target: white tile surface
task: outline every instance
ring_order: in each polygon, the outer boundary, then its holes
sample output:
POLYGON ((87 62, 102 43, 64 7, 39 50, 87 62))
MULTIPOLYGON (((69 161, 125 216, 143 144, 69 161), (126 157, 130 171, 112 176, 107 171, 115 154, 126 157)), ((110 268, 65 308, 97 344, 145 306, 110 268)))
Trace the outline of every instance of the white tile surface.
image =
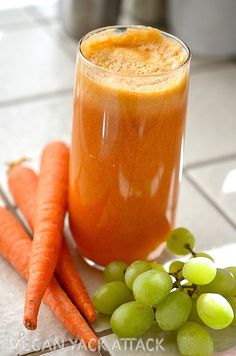
POLYGON ((4 149, 0 150, 0 166, 2 167, 0 171, 0 180, 5 190, 6 188, 5 180, 7 167, 7 162, 13 161, 23 157, 27 157, 34 160, 40 156, 40 153, 44 145, 51 140, 63 140, 69 143, 70 141, 70 137, 72 114, 72 93, 70 94, 45 100, 16 105, 10 107, 0 108, 0 141, 4 149))
POLYGON ((40 152, 42 148, 49 140, 60 139, 70 142, 70 136, 72 117, 72 91, 71 94, 65 95, 58 95, 57 97, 44 100, 39 100, 8 107, 0 107, 0 141, 5 149, 0 151, 0 163, 3 164, 10 160, 14 160, 26 155, 27 156, 35 157, 40 152))
POLYGON ((97 356, 100 355, 96 352, 91 352, 87 350, 83 350, 81 347, 81 345, 74 345, 69 347, 68 347, 48 353, 45 355, 52 356, 97 356))
POLYGON ((51 26, 47 28, 47 31, 50 31, 50 35, 54 37, 55 41, 61 46, 63 46, 64 49, 72 59, 73 60, 75 60, 77 55, 77 51, 78 45, 79 40, 76 40, 72 38, 66 33, 60 20, 52 22, 51 26))
POLYGON ((228 161, 201 167, 189 170, 188 174, 193 178, 210 197, 224 212, 230 219, 236 223, 236 159, 228 161))
POLYGON ((213 58, 205 58, 197 56, 193 53, 192 55, 191 64, 191 68, 193 69, 193 73, 197 67, 198 70, 200 68, 198 67, 203 67, 207 66, 209 67, 213 62, 214 64, 215 59, 213 58))
POLYGON ((52 20, 59 17, 60 15, 60 10, 59 1, 57 0, 46 0, 48 1, 44 1, 40 6, 38 3, 38 6, 31 6, 25 11, 29 11, 29 12, 34 18, 38 19, 45 18, 51 20, 52 20))
POLYGON ((2 26, 15 25, 21 25, 27 23, 33 23, 33 18, 23 9, 15 9, 13 10, 4 10, 0 11, 0 29, 2 26))
POLYGON ((236 101, 236 92, 235 88, 236 78, 236 65, 219 65, 208 71, 193 73, 190 82, 190 92, 187 125, 185 159, 187 164, 199 161, 203 161, 220 156, 231 154, 236 152, 236 121, 235 117, 236 101))
MULTIPOLYGON (((196 247, 198 251, 211 250, 225 246, 230 246, 236 242, 236 230, 230 225, 224 219, 207 200, 205 200, 201 194, 196 191, 188 181, 184 179, 182 184, 177 217, 176 226, 186 226, 192 231, 196 238, 197 242, 196 247)), ((224 257, 227 261, 228 256, 223 254, 222 261, 224 257)), ((236 246, 235 244, 234 255, 236 252, 236 246)))
POLYGON ((0 103, 12 99, 49 93, 60 90, 72 88, 74 79, 74 63, 55 41, 40 28, 32 28, 28 29, 22 29, 7 31, 2 31, 2 36, 0 42, 0 90, 1 94, 0 99, 0 103))

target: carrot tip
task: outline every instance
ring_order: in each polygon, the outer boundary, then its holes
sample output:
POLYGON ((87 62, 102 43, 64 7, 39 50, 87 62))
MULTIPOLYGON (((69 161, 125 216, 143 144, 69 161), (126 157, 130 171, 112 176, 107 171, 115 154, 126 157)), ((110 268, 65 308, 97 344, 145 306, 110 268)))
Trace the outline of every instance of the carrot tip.
POLYGON ((86 343, 86 340, 82 339, 83 342, 87 345, 89 350, 93 352, 98 351, 100 346, 100 342, 99 339, 94 337, 95 338, 90 338, 86 343))
POLYGON ((29 319, 24 319, 24 323, 25 327, 29 330, 35 330, 37 328, 37 324, 36 322, 29 319))
POLYGON ((89 322, 93 323, 95 321, 96 317, 96 312, 92 305, 88 303, 87 302, 84 306, 84 308, 86 311, 86 316, 89 322))

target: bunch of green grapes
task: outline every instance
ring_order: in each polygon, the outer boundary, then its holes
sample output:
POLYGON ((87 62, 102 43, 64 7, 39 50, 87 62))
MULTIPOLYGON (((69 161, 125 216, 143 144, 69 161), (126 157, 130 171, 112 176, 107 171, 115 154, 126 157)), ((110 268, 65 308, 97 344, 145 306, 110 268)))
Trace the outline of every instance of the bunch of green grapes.
POLYGON ((225 269, 217 268, 212 257, 204 252, 194 253, 195 239, 191 232, 184 228, 177 228, 172 231, 167 238, 167 246, 171 252, 177 255, 183 255, 192 254, 185 263, 178 260, 171 263, 168 272, 160 263, 141 260, 136 261, 129 265, 120 261, 114 261, 107 265, 104 271, 105 284, 98 288, 93 299, 93 303, 97 311, 101 313, 111 315, 110 324, 114 333, 123 338, 138 338, 152 327, 153 323, 157 323, 162 330, 169 331, 177 330, 177 345, 181 354, 187 356, 210 356, 213 352, 213 341, 205 326, 215 329, 223 329, 231 325, 236 325, 236 267, 229 267, 225 269))

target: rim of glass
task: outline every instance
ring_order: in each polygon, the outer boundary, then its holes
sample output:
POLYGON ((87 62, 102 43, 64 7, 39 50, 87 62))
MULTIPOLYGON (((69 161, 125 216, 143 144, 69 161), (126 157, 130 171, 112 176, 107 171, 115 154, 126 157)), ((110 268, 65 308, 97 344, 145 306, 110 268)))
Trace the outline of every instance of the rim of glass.
POLYGON ((177 37, 167 32, 160 30, 161 34, 167 37, 171 38, 181 44, 182 47, 186 50, 187 56, 186 60, 182 64, 177 67, 173 69, 156 74, 129 74, 117 72, 104 68, 94 63, 87 58, 85 56, 82 51, 81 44, 82 46, 83 41, 96 34, 108 30, 112 30, 119 29, 123 30, 129 28, 134 28, 138 29, 147 28, 151 28, 158 29, 150 26, 140 25, 113 25, 111 26, 107 26, 96 29, 91 31, 86 34, 79 40, 78 47, 78 52, 79 56, 86 64, 90 66, 94 69, 101 71, 110 75, 116 75, 121 77, 144 78, 157 77, 164 76, 168 74, 176 72, 180 69, 184 67, 190 61, 191 57, 191 51, 187 44, 183 41, 177 37))

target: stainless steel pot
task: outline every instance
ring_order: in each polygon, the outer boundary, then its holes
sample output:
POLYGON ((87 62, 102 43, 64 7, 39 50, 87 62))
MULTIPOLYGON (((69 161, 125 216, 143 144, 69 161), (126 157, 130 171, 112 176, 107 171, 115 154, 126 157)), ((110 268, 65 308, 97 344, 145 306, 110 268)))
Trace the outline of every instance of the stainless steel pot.
POLYGON ((122 15, 128 17, 135 23, 150 25, 154 25, 163 24, 165 20, 166 0, 122 0, 122 15))
POLYGON ((236 0, 182 0, 168 0, 168 22, 170 29, 174 34, 187 42, 190 46, 193 53, 200 56, 224 58, 227 57, 236 57, 236 0))
POLYGON ((109 25, 114 25, 116 22, 119 10, 120 0, 60 0, 61 15, 62 21, 65 30, 72 38, 79 39, 85 34, 93 29, 109 25))

